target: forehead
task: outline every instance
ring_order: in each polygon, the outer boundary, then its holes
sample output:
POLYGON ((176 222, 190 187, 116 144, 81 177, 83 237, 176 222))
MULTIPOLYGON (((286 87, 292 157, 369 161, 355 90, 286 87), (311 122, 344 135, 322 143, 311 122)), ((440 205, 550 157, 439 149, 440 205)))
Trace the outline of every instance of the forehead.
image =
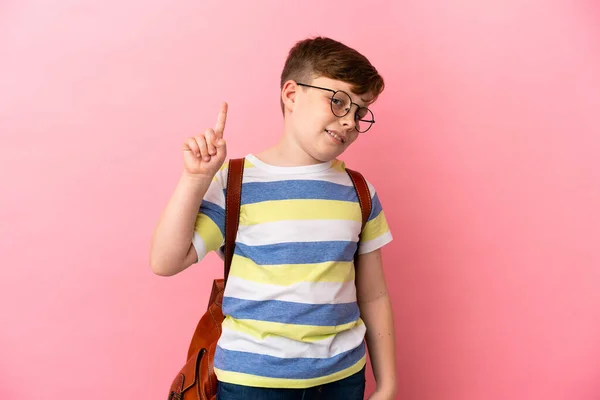
POLYGON ((372 101, 373 97, 370 93, 366 93, 362 95, 358 95, 350 90, 351 86, 346 82, 325 77, 319 77, 314 79, 312 83, 313 85, 335 90, 341 90, 347 93, 351 96, 353 102, 357 103, 363 106, 369 105, 372 101))

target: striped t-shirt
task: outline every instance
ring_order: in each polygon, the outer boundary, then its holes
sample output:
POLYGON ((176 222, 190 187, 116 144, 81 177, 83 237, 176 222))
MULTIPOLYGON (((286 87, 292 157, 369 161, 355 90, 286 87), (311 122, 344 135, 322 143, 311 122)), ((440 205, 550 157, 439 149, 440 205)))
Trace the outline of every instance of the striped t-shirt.
MULTIPOLYGON (((356 297, 354 257, 361 228, 361 212, 356 192, 343 162, 338 160, 309 166, 281 167, 268 165, 251 155, 247 155, 243 178, 240 217, 235 250, 223 301, 223 330, 216 349, 214 362, 215 372, 220 381, 247 386, 282 388, 304 388, 324 384, 348 377, 362 369, 366 362, 365 335, 366 329, 360 315, 356 297)), ((222 256, 224 243, 225 199, 228 166, 227 162, 216 175, 203 200, 196 220, 193 244, 200 260, 210 251, 216 251, 222 256)), ((365 227, 359 249, 360 254, 376 250, 392 240, 381 205, 372 185, 368 184, 372 199, 372 211, 365 227)))

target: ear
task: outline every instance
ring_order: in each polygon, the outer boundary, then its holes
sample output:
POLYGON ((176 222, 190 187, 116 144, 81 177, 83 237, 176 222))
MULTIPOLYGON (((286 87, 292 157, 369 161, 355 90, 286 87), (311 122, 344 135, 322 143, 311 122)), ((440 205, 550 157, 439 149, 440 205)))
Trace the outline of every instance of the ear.
POLYGON ((281 99, 284 105, 284 110, 292 111, 295 105, 298 92, 300 88, 294 80, 289 80, 284 83, 281 93, 281 99))

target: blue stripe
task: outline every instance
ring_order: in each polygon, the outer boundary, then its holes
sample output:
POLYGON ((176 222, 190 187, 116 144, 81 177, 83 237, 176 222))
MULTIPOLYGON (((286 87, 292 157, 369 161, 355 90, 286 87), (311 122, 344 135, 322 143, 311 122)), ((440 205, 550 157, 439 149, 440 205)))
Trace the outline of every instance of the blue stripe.
POLYGON ((241 299, 225 296, 222 303, 223 313, 237 319, 245 319, 274 322, 286 324, 324 326, 335 326, 357 321, 360 315, 360 311, 357 302, 337 304, 313 304, 299 303, 275 300, 258 301, 241 299))
POLYGON ((214 363, 215 367, 223 370, 273 378, 294 379, 305 379, 316 378, 326 376, 340 371, 349 368, 357 363, 365 354, 365 345, 363 340, 360 346, 355 349, 342 353, 330 358, 280 358, 266 355, 237 351, 227 350, 217 346, 215 354, 214 363))
POLYGON ((319 263, 333 261, 352 261, 357 247, 357 243, 349 241, 325 241, 321 242, 291 242, 266 245, 249 246, 241 243, 236 243, 235 254, 241 256, 248 258, 260 265, 293 264, 304 264, 319 263))
POLYGON ((379 215, 382 210, 382 206, 379 199, 377 194, 376 193, 372 200, 372 208, 371 213, 368 219, 368 221, 369 221, 375 218, 379 215))
POLYGON ((204 214, 210 218, 219 228, 223 236, 225 235, 224 231, 225 227, 225 210, 217 204, 204 200, 203 200, 200 207, 200 213, 204 214))
POLYGON ((348 186, 320 180, 284 180, 286 181, 266 182, 252 182, 243 184, 242 191, 242 205, 267 201, 297 199, 313 199, 334 200, 354 202, 358 201, 356 192, 353 186, 348 186))

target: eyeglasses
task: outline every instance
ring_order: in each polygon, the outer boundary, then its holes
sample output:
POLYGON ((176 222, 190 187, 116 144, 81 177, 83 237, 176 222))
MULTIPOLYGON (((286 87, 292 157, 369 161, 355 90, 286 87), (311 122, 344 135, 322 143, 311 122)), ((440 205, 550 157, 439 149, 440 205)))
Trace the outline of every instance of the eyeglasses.
POLYGON ((297 82, 298 85, 332 92, 333 94, 331 98, 331 110, 336 117, 341 118, 347 115, 350 111, 354 103, 357 107, 354 117, 356 130, 361 133, 367 132, 375 122, 373 114, 368 108, 359 106, 359 105, 353 102, 349 94, 340 90, 336 90, 310 85, 297 82))

